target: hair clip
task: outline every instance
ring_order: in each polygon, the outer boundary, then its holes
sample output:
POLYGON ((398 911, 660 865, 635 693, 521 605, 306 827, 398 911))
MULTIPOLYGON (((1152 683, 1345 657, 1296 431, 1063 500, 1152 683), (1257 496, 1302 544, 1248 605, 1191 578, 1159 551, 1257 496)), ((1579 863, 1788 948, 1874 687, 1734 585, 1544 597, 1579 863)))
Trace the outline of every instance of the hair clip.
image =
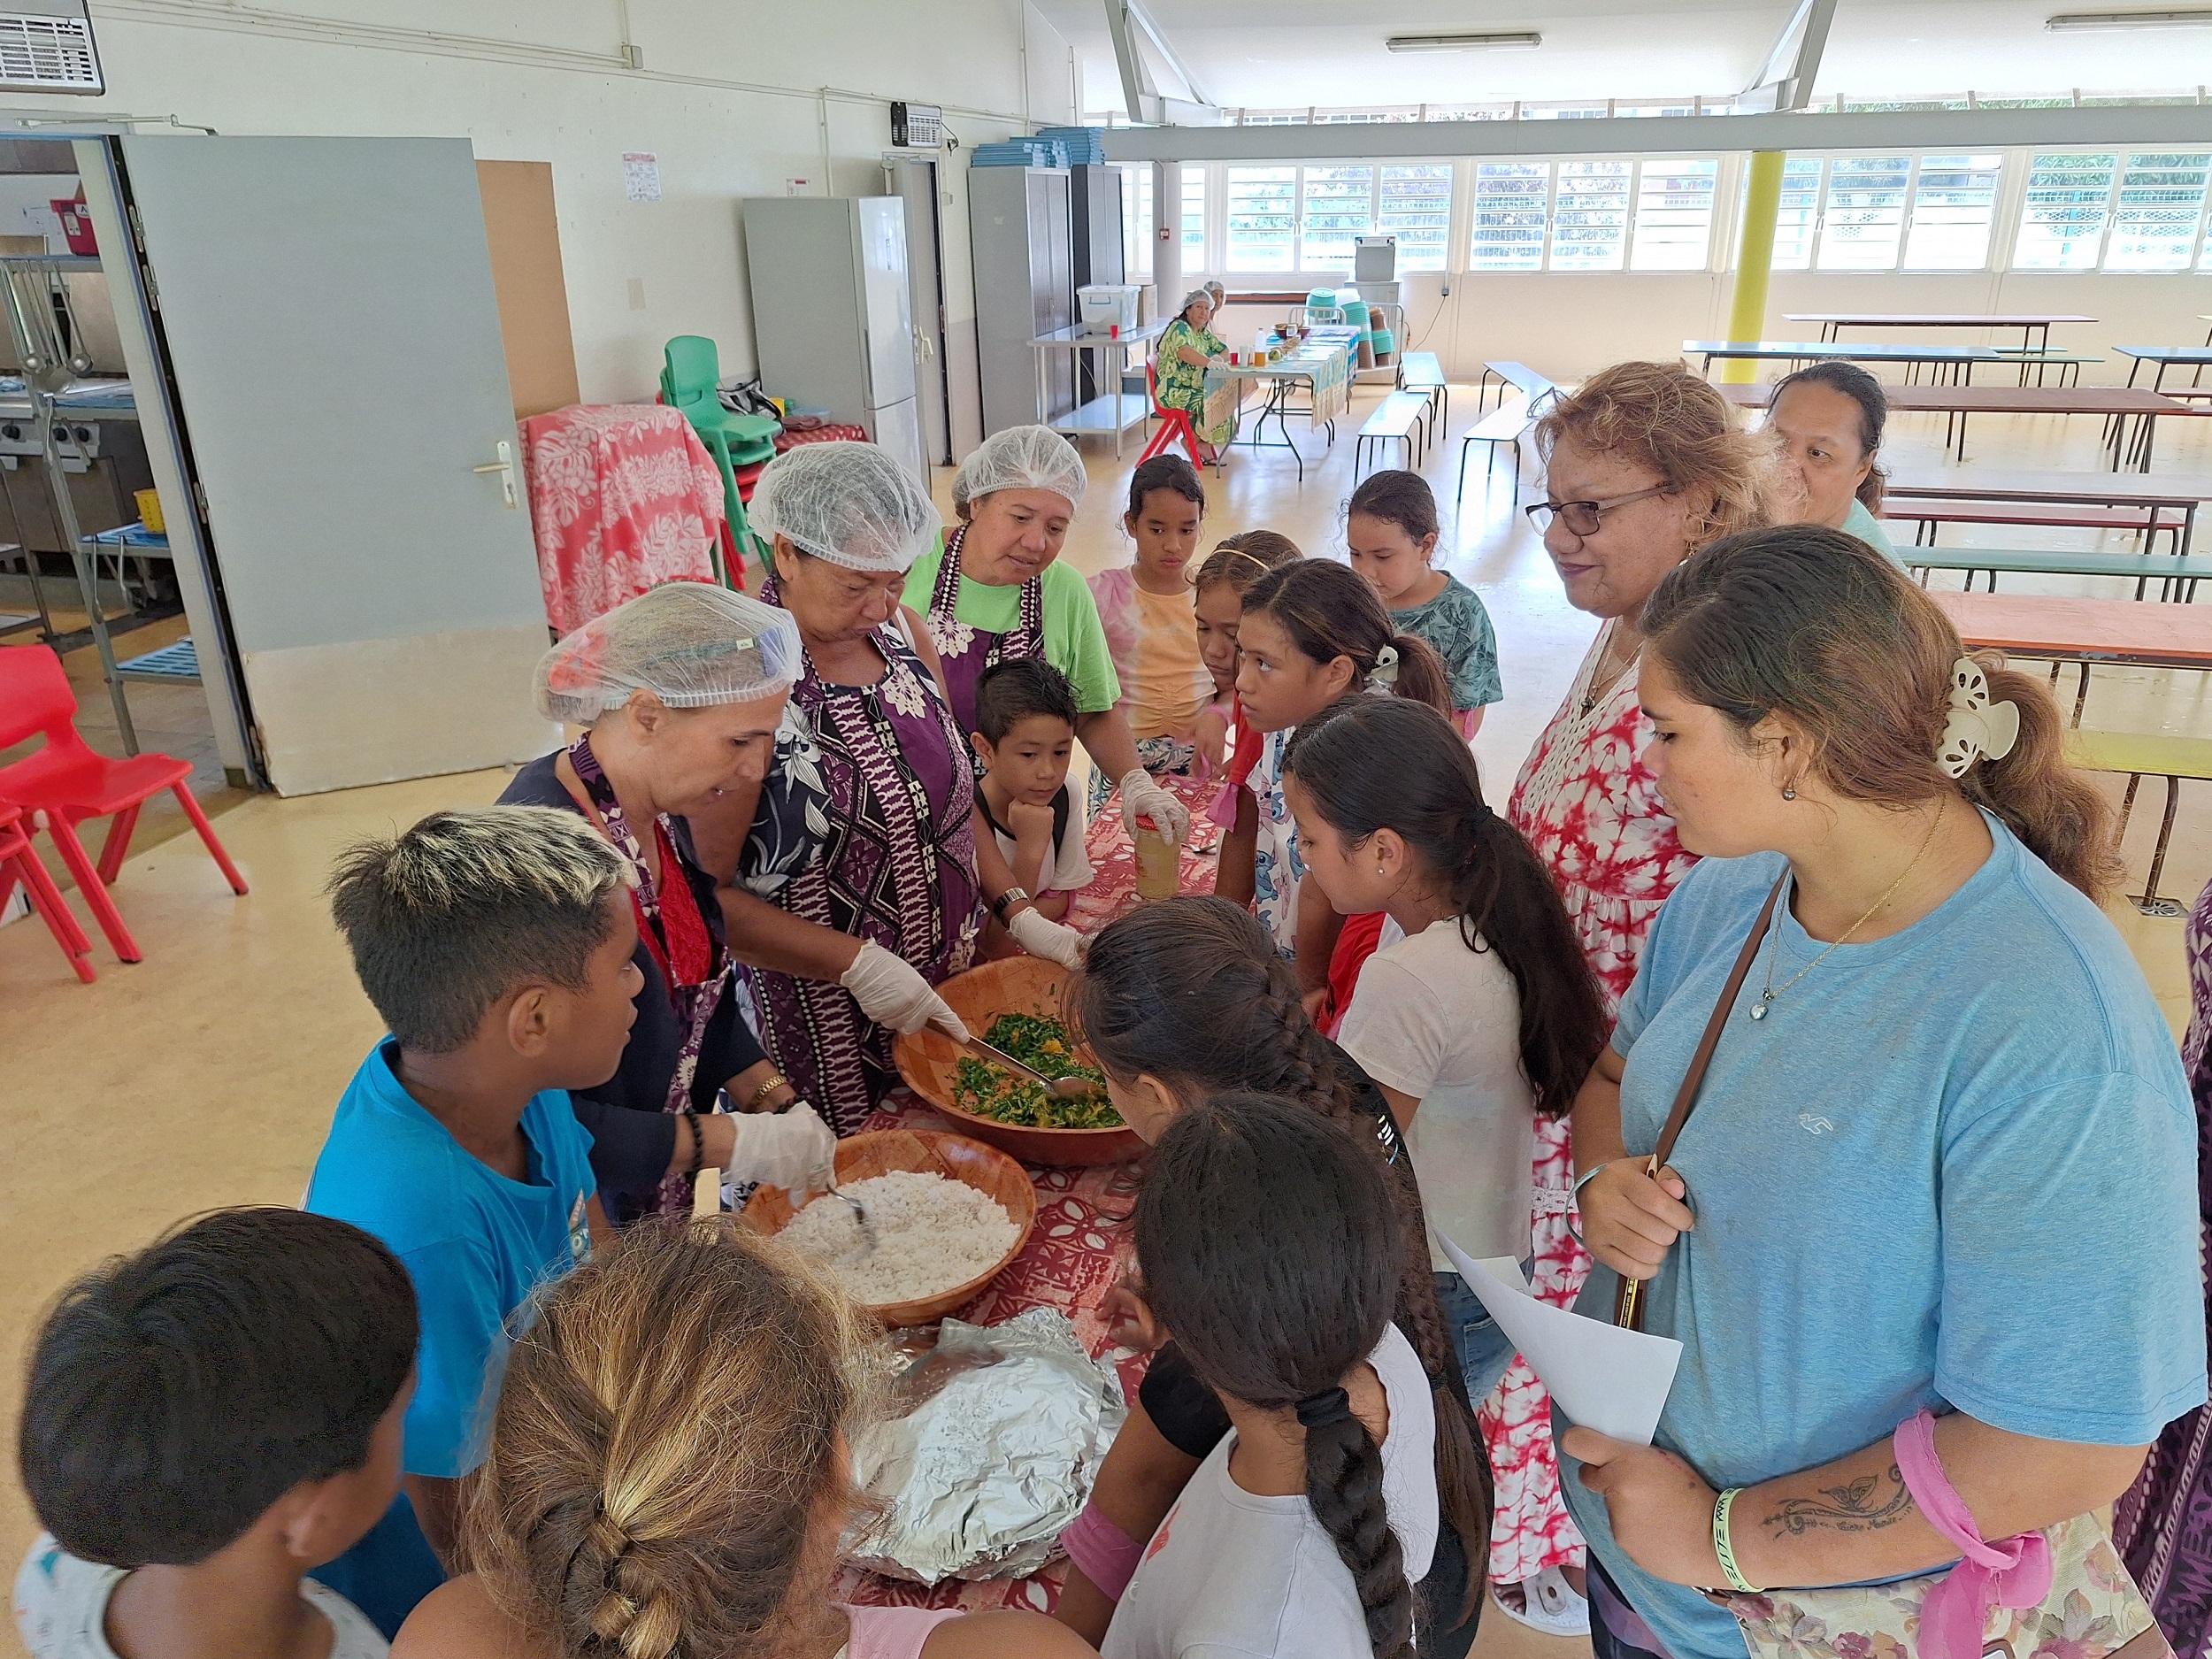
POLYGON ((1954 780, 1962 778, 1981 758, 2000 759, 2009 754, 2016 743, 2020 724, 2019 708, 2010 701, 1992 702, 1985 673, 1973 658, 1962 656, 1954 662, 1946 718, 1936 757, 1939 766, 1954 780))
POLYGON ((1394 687, 1399 675, 1400 657, 1394 645, 1386 645, 1377 653, 1374 666, 1368 676, 1374 683, 1386 687, 1394 687))

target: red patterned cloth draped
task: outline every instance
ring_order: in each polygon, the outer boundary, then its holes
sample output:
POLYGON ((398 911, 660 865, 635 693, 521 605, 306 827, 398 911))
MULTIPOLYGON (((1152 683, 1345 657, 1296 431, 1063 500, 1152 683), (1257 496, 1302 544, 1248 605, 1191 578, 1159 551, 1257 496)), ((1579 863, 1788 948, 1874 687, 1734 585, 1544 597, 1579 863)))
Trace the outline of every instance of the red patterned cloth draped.
POLYGON ((519 431, 541 584, 549 621, 562 634, 668 580, 713 580, 712 550, 724 520, 722 482, 710 457, 680 412, 657 405, 576 405, 520 422, 519 431))

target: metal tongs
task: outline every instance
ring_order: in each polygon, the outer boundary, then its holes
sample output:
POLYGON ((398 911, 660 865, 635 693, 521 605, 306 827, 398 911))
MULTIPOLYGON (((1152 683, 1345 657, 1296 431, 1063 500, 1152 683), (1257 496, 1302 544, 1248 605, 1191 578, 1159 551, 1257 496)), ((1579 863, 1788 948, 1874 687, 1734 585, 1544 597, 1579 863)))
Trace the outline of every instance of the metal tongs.
POLYGON ((1075 1077, 1048 1078, 983 1040, 970 1034, 967 1045, 984 1059, 1038 1084, 1050 1095, 1062 1099, 1087 1099, 1097 1094, 1097 1085, 1087 1079, 1075 1077))

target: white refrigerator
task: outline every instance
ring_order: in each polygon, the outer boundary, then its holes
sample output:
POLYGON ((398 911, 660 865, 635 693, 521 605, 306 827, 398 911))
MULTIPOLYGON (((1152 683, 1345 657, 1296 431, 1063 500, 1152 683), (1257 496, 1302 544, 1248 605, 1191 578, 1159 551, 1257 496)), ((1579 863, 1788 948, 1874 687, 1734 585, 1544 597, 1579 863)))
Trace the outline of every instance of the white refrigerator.
POLYGON ((748 198, 741 208, 759 374, 764 391, 839 422, 863 426, 874 442, 926 480, 928 476, 917 396, 915 333, 911 319, 903 203, 895 196, 850 198, 797 197, 748 198))

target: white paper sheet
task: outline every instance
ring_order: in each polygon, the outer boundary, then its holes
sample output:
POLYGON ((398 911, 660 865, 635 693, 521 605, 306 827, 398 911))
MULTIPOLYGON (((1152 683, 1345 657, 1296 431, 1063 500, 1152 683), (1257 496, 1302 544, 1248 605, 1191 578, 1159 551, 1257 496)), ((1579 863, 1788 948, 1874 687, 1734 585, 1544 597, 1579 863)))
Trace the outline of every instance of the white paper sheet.
POLYGON ((1529 1294, 1517 1264, 1509 1258, 1477 1262, 1440 1233, 1436 1236, 1447 1256, 1528 1362, 1571 1421, 1619 1440, 1649 1445, 1679 1361, 1682 1345, 1674 1340, 1627 1330, 1539 1302, 1529 1294))

